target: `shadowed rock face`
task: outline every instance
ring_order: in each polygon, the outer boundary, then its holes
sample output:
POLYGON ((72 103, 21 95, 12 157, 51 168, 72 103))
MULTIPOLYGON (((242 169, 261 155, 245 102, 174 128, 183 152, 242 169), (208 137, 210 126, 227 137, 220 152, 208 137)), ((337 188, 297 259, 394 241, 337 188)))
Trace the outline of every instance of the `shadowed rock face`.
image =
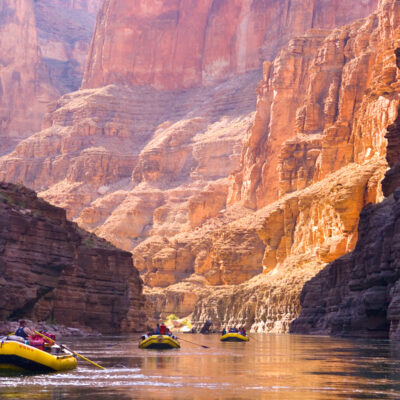
MULTIPOLYGON (((0 160, 0 177, 12 181, 22 181, 38 189, 45 198, 68 209, 68 214, 81 224, 127 250, 134 250, 135 263, 147 284, 165 288, 146 291, 165 312, 171 304, 186 314, 195 307, 195 317, 200 324, 218 315, 219 323, 235 322, 261 330, 287 331, 290 321, 299 314, 299 294, 304 283, 328 263, 353 249, 357 239, 357 226, 362 206, 382 200, 380 181, 386 169, 384 137, 387 125, 395 121, 399 103, 395 61, 391 47, 396 24, 394 3, 383 2, 378 12, 365 19, 331 31, 315 29, 291 41, 273 62, 265 62, 256 105, 253 91, 260 78, 258 71, 246 72, 221 81, 225 77, 241 71, 233 61, 220 73, 205 75, 208 60, 214 60, 218 53, 197 51, 196 37, 186 65, 182 66, 179 43, 181 25, 189 13, 176 20, 178 2, 136 3, 135 15, 131 3, 108 1, 101 10, 86 76, 88 89, 66 95, 53 104, 44 122, 45 129, 19 144, 15 151, 0 160), (157 38, 161 28, 151 29, 155 16, 171 38, 157 38), (145 46, 140 40, 151 37, 151 45, 145 46), (154 57, 154 63, 149 62, 146 48, 154 57), (176 43, 176 52, 170 52, 170 42, 176 43), (191 87, 185 90, 159 90, 183 87, 191 87), (110 18, 124 13, 127 19, 110 18), (97 87, 115 81, 121 83, 97 87), (117 20, 125 23, 119 29, 117 20), (134 30, 139 27, 143 36, 134 30)), ((250 2, 249 21, 264 14, 252 14, 255 8, 275 5, 283 16, 281 5, 286 4, 295 15, 310 21, 309 9, 329 20, 324 26, 330 27, 352 15, 348 2, 328 2, 336 7, 330 14, 317 2, 250 2)), ((228 2, 210 3, 209 26, 219 26, 222 32, 214 34, 213 43, 226 47, 226 37, 237 38, 236 33, 226 36, 225 28, 236 31, 236 24, 219 23, 228 2)), ((259 51, 274 54, 277 35, 259 51)), ((196 35, 205 12, 201 10, 191 35, 196 35)), ((352 10, 360 16, 366 11, 358 1, 352 10)), ((244 2, 229 11, 240 16, 244 2)), ((259 60, 245 64, 244 70, 256 68, 259 60)), ((231 53, 237 61, 236 47, 232 45, 231 53)), ((265 26, 250 21, 248 26, 265 26)))
POLYGON ((305 284, 301 297, 301 304, 302 310, 299 318, 292 323, 291 332, 298 333, 321 334, 366 337, 400 339, 400 293, 399 289, 400 275, 399 255, 400 209, 400 193, 397 189, 393 197, 377 205, 367 207, 362 211, 359 227, 359 239, 353 252, 331 263, 315 277, 305 284))
POLYGON ((47 103, 59 95, 57 91, 52 87, 47 69, 42 60, 38 44, 33 5, 33 1, 25 0, 16 2, 12 0, 5 0, 0 3, 0 154, 14 146, 19 141, 40 128, 40 120, 45 111, 47 103))
MULTIPOLYGON (((304 333, 400 339, 400 265, 399 261, 400 203, 399 175, 400 143, 399 116, 393 124, 389 125, 386 137, 388 141, 387 152, 387 161, 391 168, 385 175, 382 185, 384 194, 391 197, 378 205, 365 207, 361 214, 359 229, 359 237, 355 250, 330 264, 306 284, 301 295, 302 313, 291 325, 291 332, 304 333)), ((396 62, 398 67, 399 48, 395 50, 396 62)))
POLYGON ((213 83, 233 74, 241 73, 261 67, 263 61, 273 59, 279 48, 291 38, 313 28, 331 28, 343 25, 358 18, 366 16, 375 10, 378 0, 369 0, 349 2, 345 0, 318 1, 300 0, 204 0, 200 1, 188 0, 180 1, 176 0, 162 1, 139 0, 124 2, 117 0, 106 0, 101 8, 83 84, 83 88, 92 88, 114 83, 137 85, 149 84, 157 88, 171 89, 184 88, 213 83))
POLYGON ((15 1, 3 0, 0 5, 0 154, 13 149, 18 142, 41 128, 41 121, 49 103, 64 93, 79 88, 82 80, 84 67, 94 26, 95 14, 101 0, 66 1, 62 0, 29 0, 15 1))
POLYGON ((49 72, 52 84, 56 87, 60 94, 70 92, 78 89, 81 85, 85 65, 95 24, 95 19, 97 11, 101 4, 101 0, 37 0, 34 4, 34 8, 39 46, 43 60, 49 72))
POLYGON ((66 220, 65 211, 37 198, 35 193, 23 187, 0 182, 0 290, 2 294, 0 298, 0 319, 14 319, 23 316, 38 320, 52 320, 64 325, 79 327, 89 327, 101 333, 140 330, 145 326, 146 320, 144 309, 145 300, 142 294, 142 286, 137 270, 133 267, 130 253, 124 252, 92 234, 84 231, 75 224, 66 220))

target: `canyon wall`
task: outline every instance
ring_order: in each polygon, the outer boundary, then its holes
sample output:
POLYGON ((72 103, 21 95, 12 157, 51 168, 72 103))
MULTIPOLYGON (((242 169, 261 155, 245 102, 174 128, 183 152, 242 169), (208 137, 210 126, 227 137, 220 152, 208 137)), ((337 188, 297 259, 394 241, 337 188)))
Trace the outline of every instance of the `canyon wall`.
POLYGON ((0 5, 0 154, 4 154, 13 149, 18 142, 41 129, 41 122, 49 103, 57 98, 63 93, 78 89, 82 80, 84 66, 94 26, 95 12, 101 0, 87 0, 76 2, 41 0, 32 0, 14 1, 4 0, 0 5))
POLYGON ((365 16, 377 2, 328 2, 333 9, 327 13, 327 2, 229 2, 220 1, 197 3, 199 19, 189 25, 186 9, 190 2, 160 2, 149 8, 144 0, 128 4, 106 1, 100 12, 82 90, 65 95, 51 105, 42 130, 19 144, 13 152, 0 159, 0 179, 27 183, 52 203, 66 208, 70 217, 125 250, 133 251, 134 261, 148 287, 145 294, 155 302, 158 312, 186 315, 193 311, 195 325, 211 319, 218 325, 243 324, 256 330, 285 331, 300 311, 299 297, 303 284, 328 263, 355 248, 360 210, 366 205, 383 199, 380 183, 386 169, 386 127, 397 119, 399 102, 393 40, 397 13, 394 1, 382 1, 376 13, 340 28, 326 30, 355 17, 365 16), (218 27, 211 44, 229 48, 229 55, 222 59, 223 69, 209 69, 210 61, 217 62, 221 51, 206 47, 211 27, 218 27), (247 38, 249 51, 260 41, 259 56, 249 61, 233 42, 240 37, 247 38), (193 45, 186 59, 183 41, 188 24, 193 45), (271 14, 280 29, 268 31, 258 18, 271 22, 271 14), (293 32, 299 34, 273 59, 282 41, 288 41, 293 32), (256 13, 257 7, 270 7, 275 13, 256 13), (262 73, 258 69, 263 58, 272 59, 264 63, 262 73), (207 35, 198 35, 203 27, 207 35))
POLYGON ((51 82, 59 91, 60 95, 69 92, 76 90, 81 86, 85 65, 94 29, 97 11, 101 4, 101 0, 37 0, 34 4, 38 42, 43 60, 50 74, 51 82))
MULTIPOLYGON (((399 103, 399 76, 395 51, 398 36, 397 23, 400 16, 397 1, 382 1, 377 12, 365 19, 336 30, 321 40, 322 32, 311 32, 306 36, 293 40, 274 62, 264 64, 264 79, 260 86, 254 126, 249 133, 242 155, 241 170, 232 176, 233 183, 228 200, 233 205, 242 204, 257 210, 256 215, 293 196, 300 200, 309 190, 322 185, 314 194, 314 201, 322 201, 317 210, 311 205, 298 210, 291 205, 279 224, 267 217, 264 225, 274 232, 274 237, 263 237, 263 228, 256 231, 266 244, 263 258, 263 267, 266 274, 234 288, 220 288, 212 294, 199 294, 193 317, 200 327, 208 318, 221 325, 232 324, 245 325, 256 330, 278 331, 287 329, 300 310, 299 296, 303 284, 327 263, 352 250, 357 242, 358 216, 363 206, 383 199, 380 183, 386 171, 386 128, 397 120, 399 103), (362 171, 371 173, 363 184, 351 180, 362 171), (336 195, 347 186, 347 195, 336 195), (330 208, 328 199, 333 199, 335 211, 330 208), (285 232, 280 242, 278 232, 285 232), (312 42, 318 46, 311 52, 312 42), (324 200, 324 190, 329 191, 324 200), (336 223, 330 219, 336 215, 336 223), (301 69, 304 64, 306 73, 301 69)), ((383 184, 387 194, 397 176, 399 172, 391 174, 392 180, 383 184)), ((389 156, 396 159, 397 140, 389 146, 389 156)), ((324 280, 319 279, 320 291, 313 300, 324 294, 324 280)), ((394 132, 394 128, 389 128, 388 138, 394 132)))
POLYGON ((146 0, 123 2, 116 0, 106 0, 100 11, 83 83, 83 88, 92 88, 114 83, 133 85, 143 85, 148 84, 160 89, 178 89, 213 83, 232 75, 260 68, 263 61, 273 59, 282 45, 286 44, 290 38, 303 33, 312 28, 331 28, 349 23, 355 19, 366 16, 375 10, 378 0, 363 0, 350 3, 346 0, 317 1, 301 0, 206 0, 198 1, 188 0, 180 1, 176 0, 153 2, 146 0), (120 25, 123 20, 126 26, 120 25))
POLYGON ((58 96, 58 92, 52 87, 47 69, 43 62, 38 44, 33 5, 33 1, 29 0, 19 1, 5 0, 0 3, 0 142, 0 154, 11 148, 30 133, 40 129, 40 120, 45 111, 47 103, 58 96))
MULTIPOLYGON (((292 323, 291 332, 381 338, 400 339, 400 299, 399 295, 400 269, 397 255, 399 251, 400 195, 399 165, 400 155, 400 116, 388 128, 386 136, 388 140, 387 160, 391 169, 387 171, 382 184, 384 192, 388 199, 377 205, 365 207, 362 212, 359 227, 359 238, 354 251, 334 261, 306 284, 301 294, 301 315, 292 323)), ((400 67, 400 49, 396 48, 397 64, 400 67)))
POLYGON ((65 210, 55 207, 36 197, 36 193, 22 186, 0 183, 0 288, 2 294, 0 298, 0 319, 16 319, 26 317, 40 321, 50 320, 60 324, 76 327, 88 327, 104 333, 127 331, 140 331, 146 325, 145 304, 140 277, 132 263, 131 254, 120 250, 94 235, 84 231, 75 224, 66 219, 65 210))

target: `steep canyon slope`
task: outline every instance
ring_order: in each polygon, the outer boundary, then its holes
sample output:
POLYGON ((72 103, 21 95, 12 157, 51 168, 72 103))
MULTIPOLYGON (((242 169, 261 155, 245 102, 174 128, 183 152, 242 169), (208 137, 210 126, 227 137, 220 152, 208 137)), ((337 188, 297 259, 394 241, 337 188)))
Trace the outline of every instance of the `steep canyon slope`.
POLYGON ((84 0, 77 2, 58 0, 25 0, 21 1, 3 0, 0 6, 0 155, 14 148, 18 142, 41 129, 41 121, 49 103, 64 93, 79 88, 82 79, 84 66, 94 25, 95 12, 101 0, 84 0))
POLYGON ((138 273, 133 266, 130 253, 122 251, 94 235, 82 230, 74 223, 67 221, 65 211, 55 207, 38 198, 34 192, 19 185, 0 183, 0 289, 2 294, 0 298, 0 320, 14 319, 22 316, 41 321, 50 320, 57 323, 75 327, 88 327, 103 333, 140 330, 146 325, 145 300, 142 294, 142 284, 138 273))
MULTIPOLYGON (((255 123, 242 153, 241 170, 233 176, 234 184, 228 201, 259 209, 255 215, 265 215, 262 227, 255 229, 264 242, 263 265, 265 274, 235 288, 220 288, 217 293, 205 294, 196 305, 193 318, 198 321, 212 320, 222 324, 245 324, 256 329, 279 331, 288 329, 291 321, 300 311, 299 295, 304 282, 327 263, 352 250, 356 244, 359 214, 364 205, 376 202, 383 198, 380 184, 386 169, 386 129, 397 119, 399 103, 399 75, 396 65, 395 49, 398 44, 400 10, 398 1, 381 1, 377 12, 365 19, 335 30, 324 38, 322 32, 315 32, 292 41, 288 49, 283 51, 274 63, 264 65, 264 80, 261 84, 255 123), (265 213, 274 205, 280 204, 280 220, 265 213), (317 43, 313 51, 309 51, 313 42, 317 43), (267 206, 274 198, 279 201, 267 206), (312 55, 307 65, 307 53, 312 55), (311 193, 308 202, 303 198, 311 193), (289 115, 281 110, 290 110, 289 115), (301 69, 306 66, 307 74, 301 69)), ((320 293, 308 300, 316 301, 325 289, 325 280, 319 279, 320 293)))
MULTIPOLYGON (((391 168, 386 174, 382 184, 386 200, 377 205, 365 207, 362 212, 359 227, 359 238, 354 251, 336 260, 325 268, 315 277, 306 284, 302 291, 301 298, 302 311, 291 327, 291 332, 381 338, 400 339, 400 294, 399 289, 400 275, 399 260, 400 184, 399 164, 400 156, 400 115, 388 128, 386 136, 388 141, 387 152, 387 161, 391 168)), ((397 64, 400 67, 400 48, 396 48, 397 64)))
POLYGON ((376 8, 377 1, 290 1, 205 1, 196 3, 198 19, 190 21, 190 1, 176 2, 121 2, 105 1, 100 11, 82 90, 65 95, 53 103, 44 121, 44 129, 19 144, 14 151, 0 159, 0 179, 25 182, 52 203, 67 208, 69 217, 120 247, 134 252, 134 264, 140 271, 158 310, 185 315, 193 312, 198 323, 210 318, 217 324, 238 323, 262 330, 285 330, 299 311, 299 294, 303 284, 329 262, 354 248, 360 211, 365 204, 382 200, 380 182, 386 169, 384 136, 387 126, 397 118, 398 101, 393 36, 397 12, 394 1, 381 1, 377 12, 341 28, 329 29, 367 15, 376 8), (290 41, 274 60, 279 48, 295 35, 300 35, 290 41), (189 51, 186 45, 188 34, 192 40, 189 51))

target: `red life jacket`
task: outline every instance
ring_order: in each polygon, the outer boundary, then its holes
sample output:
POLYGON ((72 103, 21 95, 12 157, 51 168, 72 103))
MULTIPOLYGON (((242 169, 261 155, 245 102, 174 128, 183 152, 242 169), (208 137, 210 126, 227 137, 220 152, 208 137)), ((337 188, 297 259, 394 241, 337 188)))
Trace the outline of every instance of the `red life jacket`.
POLYGON ((166 333, 166 327, 163 323, 161 326, 160 324, 160 333, 161 335, 165 335, 166 333))

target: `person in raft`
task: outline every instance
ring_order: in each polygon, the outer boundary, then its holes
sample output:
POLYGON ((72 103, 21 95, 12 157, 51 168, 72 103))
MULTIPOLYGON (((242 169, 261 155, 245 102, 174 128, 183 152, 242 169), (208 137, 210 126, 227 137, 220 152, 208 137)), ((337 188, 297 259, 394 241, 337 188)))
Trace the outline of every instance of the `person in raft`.
POLYGON ((240 332, 240 333, 242 336, 246 336, 246 331, 244 327, 241 327, 240 332))
POLYGON ((167 333, 167 329, 166 325, 162 323, 160 326, 160 332, 158 332, 162 335, 166 335, 167 333))
POLYGON ((223 337, 226 333, 226 331, 225 326, 222 331, 222 335, 223 337))
POLYGON ((35 334, 33 330, 26 326, 26 321, 22 319, 19 322, 20 325, 19 326, 15 333, 16 336, 19 336, 25 339, 28 339, 28 336, 34 336, 35 334))

